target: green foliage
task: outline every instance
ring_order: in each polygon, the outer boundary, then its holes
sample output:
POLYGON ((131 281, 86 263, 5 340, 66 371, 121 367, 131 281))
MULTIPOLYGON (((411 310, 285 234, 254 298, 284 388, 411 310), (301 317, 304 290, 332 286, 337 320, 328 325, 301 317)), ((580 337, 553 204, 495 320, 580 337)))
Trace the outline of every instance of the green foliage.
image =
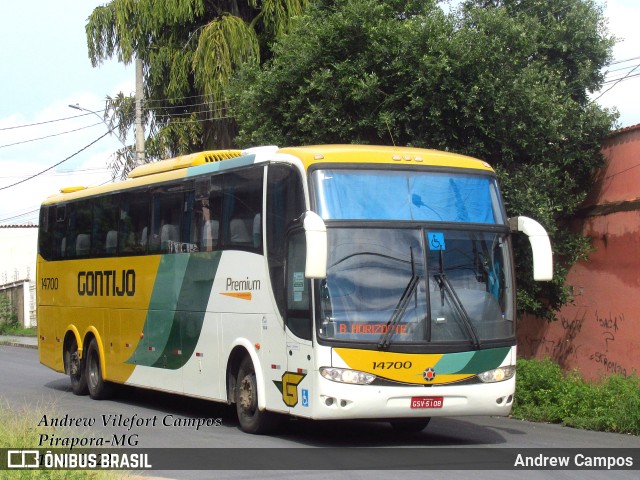
MULTIPOLYGON (((269 47, 277 35, 287 30, 291 17, 301 14, 309 0, 248 0, 231 2, 224 0, 112 0, 93 10, 86 26, 89 56, 93 65, 98 66, 106 59, 114 57, 127 65, 139 57, 144 64, 145 113, 148 135, 145 151, 148 161, 210 148, 229 148, 236 131, 235 123, 229 114, 228 83, 238 67, 245 63, 256 64, 269 56, 269 47)), ((132 97, 122 95, 107 99, 105 117, 119 129, 121 138, 125 138, 135 121, 132 97)), ((132 167, 135 154, 132 146, 118 151, 111 166, 116 175, 125 176, 132 167)))
MULTIPOLYGON (((20 448, 32 449, 38 447, 40 442, 37 424, 44 414, 51 415, 51 412, 34 406, 18 411, 13 410, 0 398, 0 448, 5 449, 9 448, 13 449, 20 448)), ((130 473, 123 471, 94 471, 72 470, 45 470, 24 469, 20 470, 0 471, 0 479, 26 479, 42 478, 54 480, 81 479, 110 480, 133 478, 130 473)), ((56 431, 56 435, 65 436, 65 431, 56 431)), ((76 436, 76 433, 66 432, 71 436, 76 436)))
POLYGON ((512 417, 541 422, 559 423, 577 428, 640 435, 640 377, 634 375, 626 377, 622 375, 611 375, 599 383, 588 383, 576 372, 564 374, 558 364, 549 359, 541 360, 518 359, 516 393, 512 417))
POLYGON ((527 240, 516 240, 519 308, 552 319, 557 309, 571 299, 563 285, 569 265, 588 254, 589 241, 568 231, 567 223, 586 195, 593 170, 602 163, 600 144, 615 122, 615 115, 588 101, 588 92, 598 90, 603 81, 602 70, 609 60, 613 39, 607 35, 602 10, 590 0, 503 0, 467 1, 458 10, 446 15, 434 1, 390 0, 328 0, 315 2, 273 46, 273 58, 264 65, 246 66, 231 89, 238 99, 234 108, 240 129, 237 141, 240 146, 263 144, 363 143, 407 145, 453 151, 486 160, 496 168, 509 215, 528 215, 539 221, 550 233, 556 261, 554 282, 534 284, 527 240))
POLYGON ((0 326, 0 335, 5 335, 25 337, 37 337, 37 327, 28 327, 26 328, 18 324, 11 326, 0 326))
POLYGON ((11 303, 7 295, 3 294, 0 294, 0 334, 6 333, 13 329, 19 328, 20 326, 18 321, 18 317, 15 309, 11 303))

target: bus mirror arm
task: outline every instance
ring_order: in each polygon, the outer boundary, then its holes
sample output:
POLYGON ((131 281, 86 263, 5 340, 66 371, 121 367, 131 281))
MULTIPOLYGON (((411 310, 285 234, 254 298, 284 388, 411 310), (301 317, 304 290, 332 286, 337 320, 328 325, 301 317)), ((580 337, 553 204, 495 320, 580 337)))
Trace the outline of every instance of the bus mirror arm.
POLYGON ((305 232, 306 244, 305 278, 317 278, 319 279, 326 278, 327 252, 327 233, 325 224, 322 218, 312 211, 308 211, 304 214, 303 227, 305 232))
POLYGON ((534 270, 533 275, 535 281, 550 281, 553 277, 553 256, 550 241, 547 232, 541 224, 531 218, 524 216, 509 218, 509 226, 512 232, 524 232, 528 237, 531 245, 533 256, 533 266, 534 270))

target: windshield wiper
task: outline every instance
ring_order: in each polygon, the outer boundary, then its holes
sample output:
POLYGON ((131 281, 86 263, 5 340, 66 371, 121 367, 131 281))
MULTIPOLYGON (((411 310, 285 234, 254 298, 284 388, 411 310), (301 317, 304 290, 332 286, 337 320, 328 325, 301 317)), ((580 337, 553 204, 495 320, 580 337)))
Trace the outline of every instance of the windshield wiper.
POLYGON ((461 319, 472 341, 473 345, 476 350, 480 348, 480 341, 476 330, 472 323, 468 314, 458 296, 453 286, 450 282, 446 274, 444 271, 433 275, 442 291, 448 293, 452 306, 455 312, 461 319))
POLYGON ((380 350, 388 348, 390 344, 390 340, 395 331, 395 327, 402 318, 406 310, 411 298, 415 292, 420 278, 415 272, 415 265, 412 250, 410 247, 412 275, 397 304, 392 315, 386 324, 384 332, 380 338, 377 345, 380 350))

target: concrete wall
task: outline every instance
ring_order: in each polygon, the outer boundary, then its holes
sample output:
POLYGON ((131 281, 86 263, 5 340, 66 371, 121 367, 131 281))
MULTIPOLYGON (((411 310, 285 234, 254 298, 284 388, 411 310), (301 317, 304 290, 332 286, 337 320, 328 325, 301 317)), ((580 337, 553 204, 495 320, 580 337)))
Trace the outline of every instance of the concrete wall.
POLYGON ((587 261, 581 261, 570 269, 567 281, 574 293, 574 303, 563 308, 558 315, 559 321, 549 323, 540 319, 525 317, 518 321, 518 334, 519 354, 525 357, 552 357, 568 370, 579 369, 587 379, 596 380, 610 373, 640 373, 640 258, 640 124, 614 133, 602 146, 607 165, 596 175, 594 186, 575 225, 578 230, 592 238, 593 251, 587 261))
POLYGON ((35 298, 35 284, 28 280, 21 280, 8 284, 0 285, 0 294, 9 299, 11 305, 16 313, 18 322, 25 327, 35 327, 37 324, 35 298))

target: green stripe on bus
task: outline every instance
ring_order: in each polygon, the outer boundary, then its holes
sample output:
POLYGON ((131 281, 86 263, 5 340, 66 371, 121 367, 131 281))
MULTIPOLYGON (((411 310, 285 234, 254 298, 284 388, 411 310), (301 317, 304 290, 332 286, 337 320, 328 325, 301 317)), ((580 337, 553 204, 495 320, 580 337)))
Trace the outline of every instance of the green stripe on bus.
POLYGON ((196 254, 170 254, 162 257, 154 285, 147 315, 143 329, 143 338, 139 343, 134 353, 126 363, 162 368, 177 369, 186 363, 193 352, 201 331, 205 312, 220 259, 221 252, 207 252, 196 254))
POLYGON ((494 369, 500 366, 510 351, 510 347, 502 347, 493 349, 481 350, 470 352, 465 352, 445 354, 436 365, 437 372, 441 374, 477 374, 485 371, 494 369))
POLYGON ((190 254, 186 272, 178 298, 174 319, 169 337, 161 356, 152 366, 161 368, 176 369, 181 368, 193 354, 202 330, 205 315, 210 296, 213 283, 220 259, 221 252, 209 252, 201 254, 190 254))
POLYGON ((439 374, 449 374, 464 373, 464 367, 468 364, 471 359, 477 352, 460 352, 456 353, 444 354, 440 360, 434 366, 439 374))

